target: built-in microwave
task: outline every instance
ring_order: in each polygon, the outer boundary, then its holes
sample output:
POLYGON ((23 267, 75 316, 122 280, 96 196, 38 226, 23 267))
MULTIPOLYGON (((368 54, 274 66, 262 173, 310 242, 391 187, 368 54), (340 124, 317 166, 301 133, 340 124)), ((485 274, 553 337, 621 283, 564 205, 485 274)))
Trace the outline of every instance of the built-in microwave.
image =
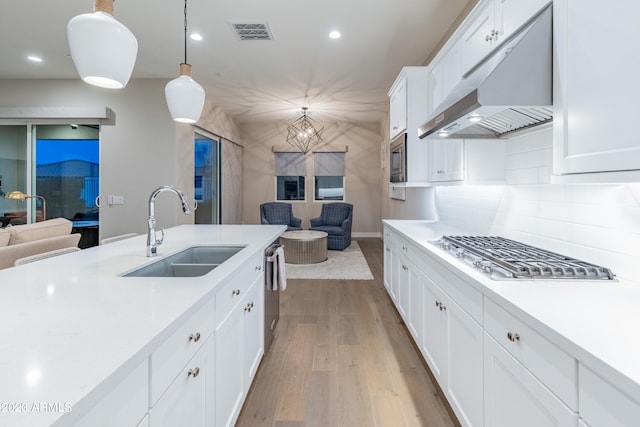
POLYGON ((390 182, 406 182, 407 178, 406 165, 406 133, 403 133, 391 141, 390 152, 390 182))

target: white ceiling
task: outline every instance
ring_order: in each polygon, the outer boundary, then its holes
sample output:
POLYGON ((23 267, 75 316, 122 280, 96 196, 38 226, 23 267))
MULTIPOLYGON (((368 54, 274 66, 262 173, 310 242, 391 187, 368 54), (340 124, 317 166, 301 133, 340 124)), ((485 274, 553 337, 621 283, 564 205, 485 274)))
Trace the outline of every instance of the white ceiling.
MULTIPOLYGON (((317 120, 380 121, 388 109, 387 91, 403 65, 423 65, 461 12, 474 0, 188 0, 188 30, 201 33, 205 39, 200 42, 189 40, 188 59, 193 68, 193 78, 203 86, 211 100, 239 122, 270 120, 290 120, 300 115, 301 107, 310 106, 310 116, 317 120), (274 36, 274 41, 239 41, 231 29, 230 21, 267 21, 274 36), (329 39, 328 32, 336 28, 343 34, 339 40, 329 39)), ((0 6, 0 78, 57 79, 78 78, 68 52, 66 24, 74 15, 93 11, 93 0, 3 0, 0 6), (44 62, 37 64, 25 59, 28 54, 42 55, 44 62)), ((183 58, 183 0, 117 0, 114 15, 136 35, 140 47, 132 78, 175 78, 183 58)))

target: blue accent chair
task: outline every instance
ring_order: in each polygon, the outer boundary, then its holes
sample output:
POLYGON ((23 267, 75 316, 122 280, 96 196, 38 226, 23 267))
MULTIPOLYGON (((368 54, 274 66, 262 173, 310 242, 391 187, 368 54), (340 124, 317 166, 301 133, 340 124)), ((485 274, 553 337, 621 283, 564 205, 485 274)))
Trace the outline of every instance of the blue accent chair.
POLYGON ((310 220, 311 230, 319 231, 323 231, 328 234, 327 241, 328 250, 343 250, 350 246, 351 242, 352 214, 354 205, 346 203, 327 203, 322 205, 321 216, 310 220))
POLYGON ((261 224, 266 224, 287 225, 287 231, 297 230, 301 230, 301 220, 293 215, 292 211, 292 207, 289 203, 275 202, 268 203, 260 204, 261 224))

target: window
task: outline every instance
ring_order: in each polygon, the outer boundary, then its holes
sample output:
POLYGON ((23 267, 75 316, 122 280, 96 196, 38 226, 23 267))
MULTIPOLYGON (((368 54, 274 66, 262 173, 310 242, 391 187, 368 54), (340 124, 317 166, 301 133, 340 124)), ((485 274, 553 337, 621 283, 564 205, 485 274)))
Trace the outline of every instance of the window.
POLYGON ((305 200, 305 192, 306 158, 304 154, 300 153, 280 152, 274 153, 276 180, 276 200, 305 200))
POLYGON ((314 154, 314 172, 315 176, 314 183, 314 196, 315 200, 344 200, 345 153, 341 152, 319 152, 314 154))
POLYGON ((198 204, 198 208, 194 213, 196 224, 216 224, 220 223, 220 179, 221 169, 220 165, 221 155, 221 145, 219 141, 213 138, 197 133, 194 134, 194 198, 198 204))

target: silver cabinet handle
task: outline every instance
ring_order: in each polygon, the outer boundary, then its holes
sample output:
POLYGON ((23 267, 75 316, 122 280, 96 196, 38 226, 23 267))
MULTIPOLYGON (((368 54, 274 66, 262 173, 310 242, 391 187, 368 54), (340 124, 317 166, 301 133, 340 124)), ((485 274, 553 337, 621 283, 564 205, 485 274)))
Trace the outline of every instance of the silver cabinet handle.
POLYGON ((407 266, 403 264, 402 267, 404 271, 408 271, 408 267, 407 266))
POLYGON ((260 271, 262 270, 262 266, 256 266, 255 269, 255 271, 260 271))
POLYGON ((492 39, 491 36, 487 35, 485 37, 485 41, 488 42, 492 39))
POLYGON ((232 295, 240 295, 240 291, 239 289, 235 289, 232 291, 232 295))
POLYGON ((441 302, 436 300, 435 305, 440 309, 438 310, 442 311, 446 310, 446 306, 441 302))
POLYGON ((512 342, 515 342, 520 341, 520 337, 519 334, 510 332, 508 332, 507 335, 508 340, 512 342))
POLYGON ((198 342, 200 340, 201 336, 199 332, 194 333, 196 334, 190 334, 189 337, 189 341, 198 342))
POLYGON ((247 304, 244 309, 245 312, 251 312, 253 304, 247 304))
POLYGON ((198 376, 200 371, 199 367, 195 367, 197 368, 191 369, 188 372, 188 377, 192 377, 191 376, 194 378, 198 376))

